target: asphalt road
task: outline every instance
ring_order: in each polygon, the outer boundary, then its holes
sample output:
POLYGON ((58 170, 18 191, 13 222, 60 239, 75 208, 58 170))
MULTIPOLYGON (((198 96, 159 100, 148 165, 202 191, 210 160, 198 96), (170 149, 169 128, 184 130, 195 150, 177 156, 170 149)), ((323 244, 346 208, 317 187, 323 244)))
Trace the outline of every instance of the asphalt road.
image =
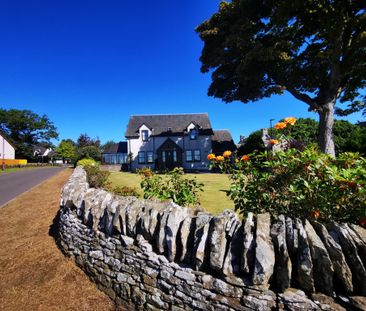
POLYGON ((54 167, 50 168, 44 168, 28 169, 11 173, 7 173, 0 175, 0 208, 6 203, 13 199, 19 195, 30 189, 64 169, 59 167, 54 167))

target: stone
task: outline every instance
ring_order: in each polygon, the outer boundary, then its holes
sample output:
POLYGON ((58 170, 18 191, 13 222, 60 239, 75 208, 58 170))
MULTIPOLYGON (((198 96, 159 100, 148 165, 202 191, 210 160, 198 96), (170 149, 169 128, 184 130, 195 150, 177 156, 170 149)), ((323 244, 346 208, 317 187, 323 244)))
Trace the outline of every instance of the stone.
POLYGON ((126 214, 125 212, 126 218, 126 234, 131 237, 134 237, 136 233, 136 226, 138 222, 138 216, 141 210, 143 205, 143 201, 141 200, 136 200, 129 204, 126 208, 126 214))
POLYGON ((366 270, 364 264, 359 256, 357 247, 354 241, 349 233, 348 229, 345 225, 339 224, 332 222, 330 226, 331 230, 331 236, 336 235, 336 239, 339 239, 343 252, 346 258, 350 268, 352 272, 352 276, 354 288, 354 293, 359 294, 366 296, 366 270))
POLYGON ((89 254, 90 257, 95 259, 103 261, 104 259, 104 255, 102 251, 98 250, 99 251, 90 251, 89 254))
POLYGON ((323 294, 319 293, 317 294, 312 294, 311 299, 319 306, 321 310, 332 311, 345 311, 347 310, 340 305, 335 302, 333 298, 323 294))
POLYGON ((120 235, 120 238, 123 246, 128 247, 134 244, 134 239, 130 237, 124 235, 120 235))
POLYGON ((190 273, 187 271, 178 270, 175 272, 175 276, 186 281, 194 281, 196 277, 195 276, 194 274, 190 273))
POLYGON ((243 245, 242 262, 241 267, 242 271, 243 271, 248 274, 252 271, 254 263, 254 262, 255 240, 253 234, 254 228, 253 213, 248 213, 243 228, 243 234, 244 238, 243 245))
POLYGON ((364 242, 356 232, 347 224, 345 224, 345 226, 347 229, 349 234, 352 238, 358 250, 358 252, 359 256, 362 261, 362 262, 366 264, 366 242, 364 242))
POLYGON ((191 234, 193 227, 192 217, 188 215, 183 221, 180 228, 179 233, 180 242, 181 248, 181 252, 180 256, 179 261, 182 262, 190 263, 191 260, 189 251, 190 243, 192 239, 188 239, 193 235, 191 234))
POLYGON ((286 241, 289 254, 291 258, 293 258, 297 257, 298 241, 298 231, 294 226, 292 219, 290 217, 286 217, 285 223, 286 229, 286 241))
POLYGON ((184 208, 172 203, 172 208, 168 216, 165 229, 165 244, 167 252, 167 257, 169 261, 174 261, 176 254, 177 249, 176 240, 178 231, 180 227, 181 222, 188 216, 188 209, 184 208))
POLYGON ((156 241, 156 245, 157 251, 159 254, 163 254, 165 249, 165 228, 167 223, 167 219, 168 219, 171 206, 170 206, 160 212, 158 218, 161 221, 158 221, 158 225, 156 241))
POLYGON ((204 262, 206 245, 210 223, 212 216, 212 214, 199 212, 197 215, 195 224, 196 224, 194 236, 193 256, 195 269, 198 270, 201 268, 204 262))
POLYGON ((227 234, 227 242, 228 246, 223 265, 222 270, 223 275, 227 278, 233 278, 240 273, 241 263, 241 257, 243 245, 243 231, 241 223, 238 218, 236 214, 233 213, 233 216, 230 221, 231 222, 230 227, 230 231, 227 231, 226 236, 227 234))
POLYGON ((313 227, 308 220, 305 220, 305 225, 304 227, 306 232, 309 245, 311 253, 313 265, 313 270, 314 282, 316 290, 321 292, 329 296, 333 296, 333 272, 334 274, 333 266, 325 246, 320 238, 316 233, 313 227))
POLYGON ((325 226, 318 222, 314 222, 313 226, 316 231, 324 244, 327 250, 333 266, 334 272, 334 278, 338 280, 338 284, 342 287, 342 291, 345 293, 353 293, 352 275, 351 271, 347 263, 341 247, 339 243, 329 234, 325 226))
POLYGON ((281 309, 290 310, 320 310, 319 306, 307 297, 303 291, 297 289, 289 288, 284 293, 280 294, 278 294, 278 309, 283 310, 281 309))
POLYGON ((254 263, 254 269, 252 281, 254 285, 269 285, 269 281, 273 275, 275 260, 275 255, 272 241, 270 235, 270 222, 271 218, 269 212, 264 214, 258 214, 256 218, 257 218, 256 231, 256 237, 255 239, 256 243, 254 263))
POLYGON ((357 234, 360 239, 365 243, 366 243, 366 229, 363 228, 357 225, 351 224, 350 225, 350 226, 357 234))
POLYGON ((289 255, 287 247, 286 238, 286 229, 285 218, 283 215, 279 215, 277 222, 272 225, 271 231, 271 235, 274 247, 275 253, 275 260, 276 262, 274 271, 276 287, 281 293, 287 288, 291 287, 291 282, 292 264, 289 255))
POLYGON ((220 215, 213 217, 208 240, 209 250, 209 264, 212 269, 217 271, 221 271, 223 265, 225 254, 227 240, 226 237, 226 232, 225 230, 227 221, 226 215, 222 213, 220 215))
POLYGON ((313 293, 315 290, 314 286, 313 273, 313 266, 309 244, 307 239, 307 235, 302 223, 299 219, 296 219, 295 224, 296 228, 298 231, 298 243, 297 266, 297 276, 296 281, 300 289, 301 289, 307 293, 313 293))

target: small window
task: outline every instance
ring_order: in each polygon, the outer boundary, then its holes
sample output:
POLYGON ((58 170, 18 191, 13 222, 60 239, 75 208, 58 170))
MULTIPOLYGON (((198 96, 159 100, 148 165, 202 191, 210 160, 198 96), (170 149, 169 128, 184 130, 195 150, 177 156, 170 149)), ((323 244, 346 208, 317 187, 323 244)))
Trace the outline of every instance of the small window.
POLYGON ((166 160, 166 155, 165 151, 162 151, 162 160, 165 164, 166 160))
POLYGON ((138 163, 141 164, 145 163, 145 152, 139 152, 138 155, 138 163))
POLYGON ((195 129, 191 129, 190 132, 190 139, 192 140, 196 140, 197 138, 197 130, 195 129))
POLYGON ((167 132, 172 132, 172 128, 170 127, 168 127, 167 130, 167 132))
POLYGON ((188 162, 192 162, 193 160, 192 150, 186 150, 186 161, 188 162))
POLYGON ((148 141, 149 135, 149 134, 148 130, 142 130, 142 141, 148 141))
POLYGON ((175 149, 173 152, 173 161, 176 162, 177 162, 177 152, 175 149))
POLYGON ((154 161, 153 156, 153 152, 152 151, 148 151, 147 154, 147 163, 153 163, 154 161))
POLYGON ((201 151, 199 150, 194 150, 194 161, 196 162, 200 162, 201 160, 201 151))

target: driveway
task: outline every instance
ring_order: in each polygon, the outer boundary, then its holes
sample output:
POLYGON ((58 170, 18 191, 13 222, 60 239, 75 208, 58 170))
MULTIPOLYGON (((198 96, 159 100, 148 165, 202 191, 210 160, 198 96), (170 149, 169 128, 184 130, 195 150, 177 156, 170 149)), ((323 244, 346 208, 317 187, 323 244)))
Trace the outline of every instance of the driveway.
POLYGON ((0 175, 0 207, 24 192, 32 188, 47 179, 61 171, 66 168, 54 167, 51 168, 40 168, 32 169, 10 173, 0 175))

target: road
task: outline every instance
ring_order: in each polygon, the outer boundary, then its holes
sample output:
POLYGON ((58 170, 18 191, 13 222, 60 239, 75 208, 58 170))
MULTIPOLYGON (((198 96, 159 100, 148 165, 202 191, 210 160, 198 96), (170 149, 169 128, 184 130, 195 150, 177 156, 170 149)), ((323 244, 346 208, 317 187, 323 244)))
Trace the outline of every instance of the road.
POLYGON ((13 199, 19 195, 30 189, 64 169, 59 167, 54 167, 50 168, 44 168, 28 169, 11 173, 7 173, 0 175, 0 208, 6 203, 13 199))

